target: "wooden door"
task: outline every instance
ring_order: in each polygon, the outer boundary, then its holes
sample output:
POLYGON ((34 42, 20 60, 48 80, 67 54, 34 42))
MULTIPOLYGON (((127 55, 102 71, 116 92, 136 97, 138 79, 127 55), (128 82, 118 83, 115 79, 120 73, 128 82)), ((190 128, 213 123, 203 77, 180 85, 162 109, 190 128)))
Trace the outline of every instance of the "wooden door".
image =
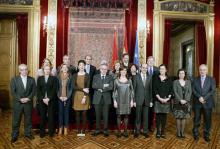
POLYGON ((2 109, 6 109, 10 107, 11 107, 11 103, 10 90, 10 81, 13 76, 15 76, 16 56, 17 51, 16 31, 16 23, 14 19, 0 19, 0 108, 2 109))

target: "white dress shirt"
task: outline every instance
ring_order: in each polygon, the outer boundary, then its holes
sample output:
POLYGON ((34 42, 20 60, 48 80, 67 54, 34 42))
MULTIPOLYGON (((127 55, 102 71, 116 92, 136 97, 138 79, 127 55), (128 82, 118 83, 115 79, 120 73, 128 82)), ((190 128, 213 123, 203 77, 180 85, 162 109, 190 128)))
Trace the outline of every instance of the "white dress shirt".
POLYGON ((88 73, 89 75, 90 69, 90 65, 86 64, 85 70, 86 68, 86 73, 88 73))
POLYGON ((27 81, 27 76, 23 76, 21 75, 22 82, 24 87, 24 89, 26 89, 27 81))
POLYGON ((146 80, 146 76, 147 78, 146 74, 141 73, 141 74, 142 81, 144 85, 145 87, 146 80))

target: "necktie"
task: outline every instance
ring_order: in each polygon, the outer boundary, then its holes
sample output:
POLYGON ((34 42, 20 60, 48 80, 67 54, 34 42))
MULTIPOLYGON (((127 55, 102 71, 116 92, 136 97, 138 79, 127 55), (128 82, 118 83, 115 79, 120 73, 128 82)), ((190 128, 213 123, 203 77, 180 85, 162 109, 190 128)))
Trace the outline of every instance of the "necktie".
POLYGON ((151 66, 150 71, 150 75, 153 75, 153 68, 151 66))
POLYGON ((143 74, 143 84, 145 87, 146 79, 146 74, 143 74))
POLYGON ((104 84, 105 76, 102 76, 102 84, 104 84))
POLYGON ((201 86, 203 89, 205 78, 206 77, 202 77, 201 80, 201 86))

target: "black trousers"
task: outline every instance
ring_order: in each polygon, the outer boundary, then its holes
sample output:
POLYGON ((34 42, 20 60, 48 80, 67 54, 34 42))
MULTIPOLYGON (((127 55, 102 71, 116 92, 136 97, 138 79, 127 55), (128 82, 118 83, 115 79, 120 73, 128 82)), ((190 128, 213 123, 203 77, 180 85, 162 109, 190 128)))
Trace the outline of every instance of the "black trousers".
POLYGON ((55 111, 54 107, 55 107, 53 103, 49 103, 49 105, 48 106, 42 102, 39 103, 40 119, 40 133, 41 135, 45 135, 45 126, 48 121, 48 125, 49 135, 53 135, 55 131, 55 127, 54 118, 55 112, 53 111, 55 111))
POLYGON ((22 116, 24 113, 24 130, 25 136, 29 136, 31 135, 32 123, 32 102, 30 102, 23 104, 19 102, 15 102, 17 103, 14 103, 13 107, 12 124, 12 132, 11 136, 14 137, 18 137, 19 133, 20 124, 21 122, 22 116))
POLYGON ((102 98, 99 104, 94 105, 95 109, 96 119, 96 131, 100 131, 101 116, 103 116, 104 126, 104 131, 108 131, 108 123, 109 113, 110 105, 108 104, 104 104, 104 99, 102 98))
POLYGON ((148 127, 149 129, 153 129, 154 128, 153 124, 154 126, 154 107, 149 107, 149 111, 148 114, 149 112, 148 117, 148 127))
POLYGON ((135 129, 136 133, 140 134, 138 133, 140 133, 141 119, 142 114, 143 116, 143 133, 148 133, 148 117, 149 107, 145 106, 143 106, 137 105, 136 108, 136 114, 135 125, 135 129))
POLYGON ((201 116, 203 113, 204 121, 204 137, 209 137, 210 135, 211 126, 212 116, 212 109, 206 109, 202 107, 195 107, 194 110, 194 117, 193 132, 194 136, 198 136, 199 134, 199 129, 201 121, 201 116))
POLYGON ((167 113, 156 113, 156 124, 158 134, 159 132, 163 134, 165 133, 165 129, 167 118, 167 113))

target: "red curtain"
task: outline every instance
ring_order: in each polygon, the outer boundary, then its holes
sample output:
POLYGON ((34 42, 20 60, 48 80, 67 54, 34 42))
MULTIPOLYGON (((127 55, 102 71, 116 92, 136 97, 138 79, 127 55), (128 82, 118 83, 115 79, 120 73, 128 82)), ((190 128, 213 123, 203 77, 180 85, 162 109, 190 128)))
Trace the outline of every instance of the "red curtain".
POLYGON ((56 49, 57 47, 56 58, 56 62, 57 66, 61 65, 62 63, 62 58, 66 53, 67 55, 67 48, 68 42, 67 44, 68 36, 68 28, 69 12, 69 8, 65 7, 63 4, 63 0, 58 0, 57 17, 57 42, 56 49))
POLYGON ((147 0, 147 18, 145 18, 149 21, 150 25, 150 31, 148 35, 147 36, 147 42, 146 40, 147 44, 147 57, 150 56, 154 55, 153 54, 153 48, 152 50, 153 44, 153 12, 154 4, 154 0, 147 0))
POLYGON ((44 58, 46 58, 46 54, 47 38, 47 34, 46 30, 43 30, 43 25, 44 17, 48 15, 48 1, 46 0, 40 0, 41 12, 40 11, 41 15, 40 30, 40 52, 39 56, 40 54, 39 61, 39 66, 41 66, 41 62, 42 64, 44 58))
POLYGON ((215 15, 215 22, 214 27, 215 25, 214 40, 214 61, 213 61, 215 66, 216 66, 218 67, 214 67, 213 72, 213 74, 216 80, 216 84, 219 85, 220 68, 220 8, 219 10, 220 5, 220 1, 218 0, 216 2, 215 0, 215 5, 214 9, 215 15))
POLYGON ((27 64, 27 44, 28 40, 27 42, 28 34, 28 15, 26 14, 18 14, 16 17, 16 22, 18 34, 18 63, 23 63, 27 64))
POLYGON ((165 26, 164 39, 163 54, 163 63, 168 66, 169 62, 170 50, 170 40, 171 36, 172 22, 171 20, 165 20, 165 26))
POLYGON ((129 10, 126 10, 125 19, 126 19, 125 21, 127 32, 128 48, 129 50, 128 51, 130 58, 130 62, 133 62, 134 51, 135 47, 136 34, 137 26, 137 2, 136 0, 132 0, 132 2, 130 4, 129 10))
POLYGON ((196 25, 196 34, 195 32, 196 39, 195 37, 196 41, 196 49, 197 47, 196 52, 197 57, 196 62, 196 67, 197 69, 199 65, 202 64, 206 64, 207 56, 207 46, 206 33, 204 23, 202 20, 201 22, 197 22, 196 25))

